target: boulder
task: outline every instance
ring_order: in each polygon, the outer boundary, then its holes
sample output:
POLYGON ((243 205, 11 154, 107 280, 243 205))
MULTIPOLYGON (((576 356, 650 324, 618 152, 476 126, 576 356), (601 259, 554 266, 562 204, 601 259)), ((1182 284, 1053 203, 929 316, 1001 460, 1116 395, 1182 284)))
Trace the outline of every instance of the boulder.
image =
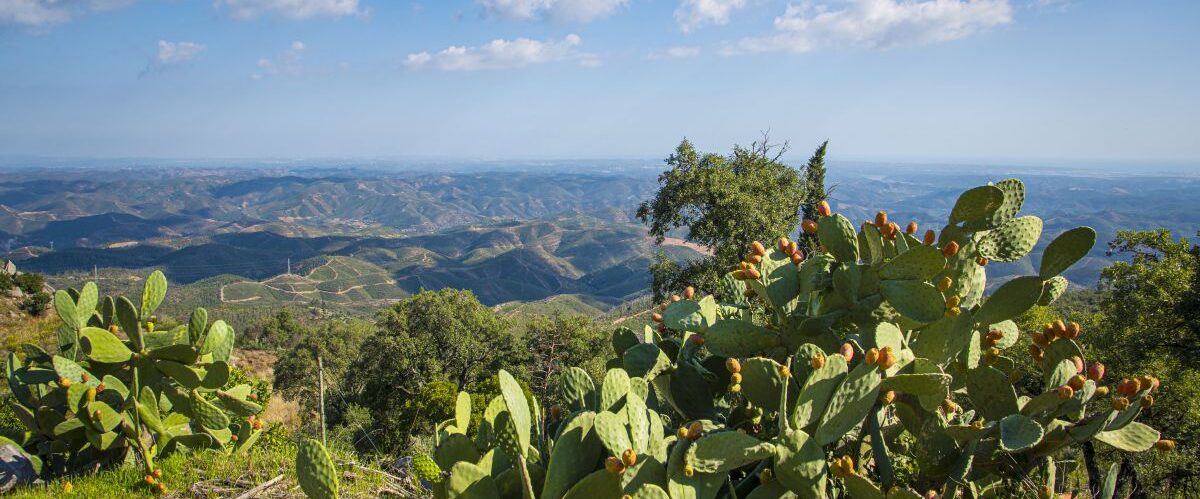
POLYGON ((38 478, 33 462, 30 458, 14 445, 0 445, 0 494, 4 494, 18 485, 26 485, 33 484, 38 478))

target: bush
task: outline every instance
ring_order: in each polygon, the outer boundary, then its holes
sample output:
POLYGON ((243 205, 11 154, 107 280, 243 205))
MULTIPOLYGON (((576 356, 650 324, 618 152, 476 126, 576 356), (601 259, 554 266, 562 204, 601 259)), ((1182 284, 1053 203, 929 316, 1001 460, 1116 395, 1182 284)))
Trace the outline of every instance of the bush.
POLYGON ((41 316, 46 310, 51 300, 50 296, 46 292, 39 291, 39 292, 29 295, 18 304, 19 309, 32 316, 37 317, 41 316))
POLYGON ((26 294, 30 295, 43 292, 45 284, 45 279, 41 274, 27 273, 21 273, 16 276, 13 283, 22 290, 26 294))

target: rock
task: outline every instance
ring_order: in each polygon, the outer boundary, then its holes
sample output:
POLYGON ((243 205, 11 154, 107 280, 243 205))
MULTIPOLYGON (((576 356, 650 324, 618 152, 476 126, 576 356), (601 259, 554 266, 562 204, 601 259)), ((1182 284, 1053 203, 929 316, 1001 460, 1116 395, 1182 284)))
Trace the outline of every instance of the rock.
POLYGON ((15 276, 17 272, 14 262, 10 261, 6 261, 3 268, 3 271, 11 276, 15 276))
POLYGON ((19 299, 24 297, 24 293, 21 289, 17 287, 13 287, 13 288, 7 291, 7 295, 11 298, 19 299))
POLYGON ((38 478, 33 462, 18 448, 13 445, 0 445, 0 494, 5 493, 20 484, 33 484, 38 478))

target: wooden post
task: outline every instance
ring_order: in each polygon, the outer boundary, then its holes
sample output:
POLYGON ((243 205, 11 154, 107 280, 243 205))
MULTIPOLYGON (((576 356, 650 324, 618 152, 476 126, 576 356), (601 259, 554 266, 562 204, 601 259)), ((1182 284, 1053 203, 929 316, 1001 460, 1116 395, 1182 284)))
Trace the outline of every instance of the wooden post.
POLYGON ((325 387, 323 373, 323 361, 321 356, 318 356, 319 395, 320 415, 320 420, 322 443, 327 446, 326 437, 326 423, 324 403, 324 395, 325 387))

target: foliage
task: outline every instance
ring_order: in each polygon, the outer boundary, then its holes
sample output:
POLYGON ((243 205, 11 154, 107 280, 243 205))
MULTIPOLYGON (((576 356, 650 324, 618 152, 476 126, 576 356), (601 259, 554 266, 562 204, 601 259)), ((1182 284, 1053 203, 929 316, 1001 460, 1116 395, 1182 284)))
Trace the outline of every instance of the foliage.
POLYGON ((23 345, 24 359, 10 352, 5 373, 15 402, 10 405, 27 430, 20 442, 44 477, 86 469, 99 463, 121 463, 137 458, 147 476, 156 469, 155 460, 178 451, 216 449, 226 453, 242 453, 256 441, 261 424, 253 417, 262 410, 247 384, 225 389, 230 374, 229 359, 235 332, 221 321, 209 324, 204 309, 197 309, 187 326, 156 330, 153 313, 165 296, 167 283, 160 271, 147 278, 139 308, 125 297, 100 297, 95 283, 89 283, 80 290, 61 290, 55 293, 54 306, 63 325, 58 328, 58 349, 54 355, 33 344, 23 345))
POLYGON ((43 291, 38 292, 28 295, 19 303, 19 308, 26 313, 35 317, 41 316, 45 311, 51 300, 51 296, 43 291))
POLYGON ((396 411, 421 395, 425 385, 436 380, 448 381, 457 390, 467 389, 492 375, 497 369, 521 367, 527 357, 518 339, 508 327, 507 322, 491 309, 483 305, 468 291, 445 289, 438 291, 423 291, 377 313, 376 331, 362 343, 357 356, 345 373, 342 385, 349 400, 368 409, 376 426, 371 431, 375 443, 386 452, 405 447, 409 436, 430 421, 426 415, 414 419, 412 412, 396 411))
MULTIPOLYGON (((825 200, 829 194, 825 182, 826 169, 825 164, 825 157, 828 144, 827 139, 816 149, 808 161, 804 171, 806 193, 801 208, 803 218, 813 220, 818 219, 818 209, 819 203, 825 200)), ((817 249, 818 243, 815 234, 801 233, 799 237, 799 245, 805 252, 817 249)))
POLYGON ((286 398, 299 401, 305 412, 305 421, 314 425, 318 423, 318 357, 323 361, 328 402, 341 402, 342 397, 349 396, 353 393, 341 385, 347 380, 346 374, 352 362, 358 357, 363 343, 372 331, 372 325, 364 321, 349 320, 323 322, 315 327, 302 327, 294 333, 299 337, 296 343, 279 356, 274 367, 274 388, 286 398))
POLYGON ((0 267, 0 292, 11 290, 15 285, 12 278, 8 273, 4 271, 3 267, 0 267))
POLYGON ((288 349, 294 347, 297 343, 310 336, 312 331, 297 320, 290 309, 282 308, 275 313, 266 317, 247 328, 244 335, 246 346, 261 349, 288 349))
POLYGON ((35 273, 25 272, 17 275, 14 279, 14 284, 26 294, 34 294, 43 292, 45 284, 45 276, 35 273))
POLYGON ((546 399, 551 395, 550 387, 552 381, 560 371, 570 366, 577 366, 594 375, 601 375, 604 371, 604 361, 612 354, 608 339, 608 334, 600 329, 591 319, 581 316, 565 316, 556 314, 552 316, 538 316, 528 322, 524 334, 525 347, 531 358, 528 368, 534 393, 540 398, 546 399))
MULTIPOLYGON (((415 471, 444 497, 782 497, 919 497, 928 490, 946 496, 1051 496, 1071 486, 1064 479, 1075 461, 1061 459, 1078 444, 1094 442, 1132 453, 1170 445, 1153 428, 1134 420, 1158 383, 1121 384, 1121 391, 1100 385, 1075 338, 1081 333, 1077 324, 1051 325, 1048 339, 1038 330, 1029 375, 1041 379, 1040 386, 1013 385, 1016 356, 1008 354, 1022 335, 1013 320, 1039 303, 1052 304, 1065 287, 1058 275, 1092 249, 1096 233, 1081 227, 1061 234, 1046 248, 1037 275, 1015 278, 983 297, 987 261, 1015 261, 1027 255, 1041 235, 1037 217, 1016 217, 1023 200, 1023 184, 1013 179, 969 190, 960 197, 944 230, 927 245, 883 222, 854 229, 844 217, 824 211, 813 227, 825 252, 798 259, 791 243, 769 250, 756 243, 747 262, 722 280, 737 300, 725 303, 691 292, 656 310, 662 327, 637 333, 619 328, 611 338, 617 357, 601 380, 573 366, 562 371, 558 397, 565 402, 547 410, 523 394, 514 375, 499 370, 500 394, 482 401, 460 392, 453 417, 439 425, 432 458, 414 457, 415 471), (469 421, 480 405, 485 416, 477 426, 469 421)), ((1105 484, 1115 483, 1116 466, 1104 471, 1105 484)), ((1097 496, 1113 498, 1113 487, 1104 485, 1097 496)))
POLYGON ((797 171, 777 160, 787 147, 773 149, 766 137, 748 147, 736 146, 729 156, 698 152, 689 140, 683 140, 665 162, 671 168, 659 176, 660 187, 653 200, 641 203, 636 216, 649 226, 649 232, 661 244, 669 232, 687 227, 686 239, 711 249, 712 256, 684 263, 678 271, 660 277, 661 272, 654 272, 654 298, 659 301, 671 291, 690 283, 707 292, 716 290, 722 272, 746 256, 744 242, 753 239, 772 239, 791 233, 799 222, 800 206, 806 193, 804 181, 797 171))

